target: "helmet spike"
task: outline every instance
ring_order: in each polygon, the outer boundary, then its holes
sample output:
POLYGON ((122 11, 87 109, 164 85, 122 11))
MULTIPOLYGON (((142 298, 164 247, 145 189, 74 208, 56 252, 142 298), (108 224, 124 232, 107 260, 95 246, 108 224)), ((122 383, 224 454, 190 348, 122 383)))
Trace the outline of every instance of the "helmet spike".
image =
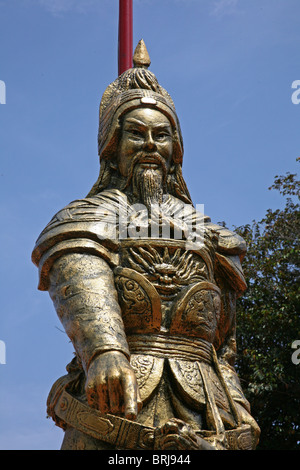
POLYGON ((141 39, 137 45, 133 56, 133 63, 135 68, 143 68, 148 69, 149 65, 150 66, 151 62, 145 43, 143 39, 141 39))

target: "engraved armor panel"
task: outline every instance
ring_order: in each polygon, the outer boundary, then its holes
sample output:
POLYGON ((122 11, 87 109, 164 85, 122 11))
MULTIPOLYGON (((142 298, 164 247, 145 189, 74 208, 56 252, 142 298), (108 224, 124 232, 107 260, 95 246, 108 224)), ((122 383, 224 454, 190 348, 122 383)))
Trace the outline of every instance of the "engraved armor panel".
POLYGON ((130 267, 119 267, 114 270, 115 282, 119 297, 125 329, 127 333, 146 333, 157 332, 166 327, 170 334, 201 338, 213 343, 220 314, 221 304, 220 289, 213 283, 212 270, 212 262, 207 249, 202 252, 187 251, 183 243, 173 242, 171 248, 161 241, 152 244, 141 241, 135 241, 135 243, 125 243, 124 255, 121 259, 121 263, 130 267))
POLYGON ((201 282, 196 284, 185 292, 185 294, 179 298, 173 307, 174 315, 170 329, 170 333, 179 333, 189 336, 201 337, 213 343, 220 315, 221 305, 221 293, 218 287, 211 283, 205 282, 201 282))
POLYGON ((120 306, 121 306, 124 325, 127 333, 135 332, 136 333, 142 333, 146 331, 151 332, 159 331, 161 323, 161 305, 159 296, 152 284, 143 276, 134 270, 126 268, 116 268, 114 272, 115 276, 115 283, 118 293, 120 306))
POLYGON ((151 355, 143 355, 131 354, 130 363, 135 373, 138 383, 140 396, 143 402, 148 398, 159 383, 163 372, 164 362, 164 358, 157 358, 151 355))

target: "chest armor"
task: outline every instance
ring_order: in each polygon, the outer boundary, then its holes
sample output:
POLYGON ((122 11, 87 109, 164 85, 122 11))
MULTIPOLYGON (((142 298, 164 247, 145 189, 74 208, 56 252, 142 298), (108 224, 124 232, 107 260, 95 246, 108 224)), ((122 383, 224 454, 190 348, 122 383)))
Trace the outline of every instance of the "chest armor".
POLYGON ((220 315, 221 305, 221 293, 214 280, 213 270, 214 262, 214 247, 205 245, 197 251, 187 251, 185 242, 180 240, 136 240, 124 240, 121 245, 120 264, 114 271, 116 288, 118 293, 126 334, 162 334, 166 336, 182 336, 186 338, 198 338, 213 343, 220 315))
POLYGON ((214 247, 208 243, 196 251, 187 251, 185 241, 171 240, 152 240, 127 240, 122 242, 120 254, 120 265, 114 271, 116 287, 122 312, 123 321, 131 356, 131 364, 136 374, 142 400, 147 401, 160 382, 163 375, 165 360, 168 364, 179 394, 187 397, 190 404, 198 409, 205 407, 207 393, 205 383, 210 382, 216 404, 229 413, 229 404, 220 382, 212 366, 214 361, 212 344, 215 337, 221 310, 221 293, 214 280, 214 247))

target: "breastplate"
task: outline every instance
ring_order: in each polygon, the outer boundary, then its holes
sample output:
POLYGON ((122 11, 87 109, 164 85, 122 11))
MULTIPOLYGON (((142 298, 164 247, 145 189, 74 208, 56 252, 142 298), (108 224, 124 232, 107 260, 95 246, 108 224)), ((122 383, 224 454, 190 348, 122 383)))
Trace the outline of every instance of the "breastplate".
POLYGON ((194 251, 186 250, 185 242, 181 240, 145 240, 136 239, 122 241, 120 253, 120 265, 114 270, 115 282, 119 298, 126 335, 139 334, 162 334, 168 336, 191 338, 198 338, 213 343, 219 319, 221 306, 221 293, 214 280, 213 270, 214 262, 214 253, 212 248, 204 245, 201 249, 194 251))

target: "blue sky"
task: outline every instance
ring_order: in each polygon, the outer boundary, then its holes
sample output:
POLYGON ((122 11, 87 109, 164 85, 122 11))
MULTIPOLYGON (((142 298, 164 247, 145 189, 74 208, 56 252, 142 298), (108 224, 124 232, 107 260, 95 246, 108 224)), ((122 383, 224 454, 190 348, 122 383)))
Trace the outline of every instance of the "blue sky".
MULTIPOLYGON (((38 235, 54 214, 72 200, 85 196, 95 181, 99 170, 97 152, 98 109, 101 97, 106 87, 117 75, 118 0, 0 0, 0 79, 6 84, 6 105, 0 105, 0 174, 1 190, 0 209, 2 228, 0 233, 1 265, 1 297, 0 340, 6 344, 6 364, 0 364, 0 449, 56 449, 60 447, 63 432, 46 418, 46 398, 52 383, 65 372, 65 365, 72 359, 73 349, 63 331, 47 293, 37 291, 37 270, 30 260, 32 248, 38 235)), ((300 78, 299 52, 300 42, 299 16, 300 0, 134 0, 134 46, 142 37, 146 43, 152 62, 150 68, 173 97, 182 127, 185 149, 183 172, 195 204, 204 204, 205 212, 214 222, 225 221, 231 227, 262 219, 268 208, 276 208, 282 205, 281 197, 268 189, 275 175, 297 171, 296 159, 299 155, 300 106, 292 103, 292 83, 300 78)))

